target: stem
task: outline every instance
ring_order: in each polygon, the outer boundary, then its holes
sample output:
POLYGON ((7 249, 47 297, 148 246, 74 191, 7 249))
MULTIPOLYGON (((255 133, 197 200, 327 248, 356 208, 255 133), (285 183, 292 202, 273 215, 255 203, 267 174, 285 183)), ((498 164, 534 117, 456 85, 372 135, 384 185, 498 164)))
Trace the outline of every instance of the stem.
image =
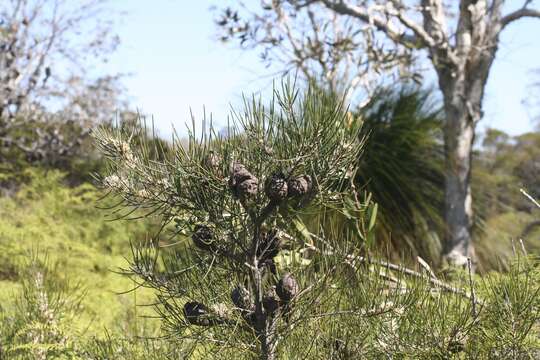
POLYGON ((274 202, 272 201, 266 205, 262 210, 260 214, 255 220, 255 225, 256 227, 260 227, 266 220, 271 214, 276 207, 278 205, 274 202))
MULTIPOLYGON (((427 280, 433 286, 464 297, 470 300, 473 296, 464 290, 453 286, 435 278, 404 267, 400 265, 393 264, 388 262, 367 257, 349 254, 345 258, 348 264, 354 268, 356 266, 356 262, 372 264, 381 266, 391 270, 393 270, 409 276, 427 280)), ((325 253, 312 244, 304 243, 310 249, 320 253, 325 253)), ((332 250, 333 250, 332 246, 323 239, 313 234, 310 235, 313 236, 324 243, 332 250)), ((483 302, 475 297, 475 300, 477 304, 483 305, 483 302)))
MULTIPOLYGON (((266 312, 263 306, 264 288, 262 280, 262 272, 258 264, 257 250, 260 243, 261 231, 262 224, 267 216, 259 216, 259 221, 254 222, 254 229, 253 240, 251 250, 251 257, 253 261, 251 268, 251 274, 253 282, 253 288, 255 296, 255 329, 256 335, 260 343, 260 360, 275 360, 277 344, 275 337, 276 318, 266 312)), ((267 205, 268 215, 273 207, 274 206, 267 205)))

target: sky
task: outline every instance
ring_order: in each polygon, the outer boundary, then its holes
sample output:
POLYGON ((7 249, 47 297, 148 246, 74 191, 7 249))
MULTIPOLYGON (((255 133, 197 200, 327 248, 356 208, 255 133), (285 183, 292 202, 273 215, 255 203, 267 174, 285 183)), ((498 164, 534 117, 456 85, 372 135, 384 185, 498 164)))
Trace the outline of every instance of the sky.
MULTIPOLYGON (((214 123, 224 125, 231 107, 241 106, 242 94, 263 92, 272 86, 271 70, 265 68, 260 62, 256 51, 241 51, 230 45, 225 45, 216 40, 216 28, 213 22, 214 14, 211 10, 211 6, 225 3, 219 0, 114 0, 114 10, 123 13, 116 27, 122 43, 104 70, 129 74, 124 83, 128 92, 132 106, 153 117, 155 125, 162 136, 169 137, 173 126, 181 134, 185 134, 185 124, 191 124, 190 110, 199 123, 205 110, 207 117, 211 112, 214 123)), ((534 69, 540 66, 540 20, 526 19, 509 26, 502 35, 499 51, 488 81, 484 103, 484 117, 480 124, 480 130, 490 127, 498 128, 515 136, 533 128, 529 111, 522 101, 531 93, 530 85, 535 81, 534 69)), ((434 84, 434 77, 425 79, 427 87, 434 84)), ((509 0, 509 5, 519 5, 523 1, 509 0)), ((540 72, 536 77, 536 81, 540 81, 540 72)))

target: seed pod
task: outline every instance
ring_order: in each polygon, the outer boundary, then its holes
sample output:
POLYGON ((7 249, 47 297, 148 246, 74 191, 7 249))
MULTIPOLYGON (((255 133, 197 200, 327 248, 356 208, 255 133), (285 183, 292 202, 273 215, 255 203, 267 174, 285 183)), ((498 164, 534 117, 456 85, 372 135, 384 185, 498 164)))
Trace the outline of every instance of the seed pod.
POLYGON ((215 250, 215 240, 213 232, 210 227, 205 225, 199 224, 195 226, 194 231, 192 235, 192 240, 195 245, 202 250, 211 251, 215 250))
POLYGON ((272 314, 276 312, 279 307, 279 299, 276 293, 276 289, 275 286, 271 286, 265 293, 263 299, 263 306, 266 312, 270 314, 272 314))
POLYGON ((276 275, 277 273, 277 268, 275 263, 273 259, 266 259, 261 262, 259 262, 259 266, 262 270, 262 275, 263 277, 267 275, 268 271, 272 274, 276 275))
POLYGON ((313 186, 311 177, 308 175, 304 175, 288 180, 288 197, 300 197, 305 195, 311 192, 313 186))
POLYGON ((465 345, 464 341, 460 341, 460 340, 455 339, 450 341, 447 348, 450 353, 455 354, 464 351, 465 347, 465 345))
POLYGON ((229 186, 234 196, 238 198, 240 194, 239 193, 239 185, 245 181, 251 179, 256 181, 256 179, 245 167, 245 166, 239 163, 235 163, 232 168, 231 174, 229 180, 229 186))
POLYGON ((242 164, 236 163, 233 166, 230 178, 229 179, 229 186, 232 192, 234 197, 239 198, 242 202, 247 202, 255 197, 258 191, 258 182, 257 178, 250 173, 242 164))
POLYGON ((299 286, 295 278, 291 274, 287 273, 279 280, 276 288, 276 292, 279 297, 284 303, 288 303, 298 294, 299 290, 299 286))
POLYGON ((243 316, 243 318, 250 326, 254 327, 257 321, 257 317, 255 311, 248 311, 250 312, 246 312, 243 316))
POLYGON ((232 290, 231 295, 231 299, 233 303, 236 307, 245 311, 253 310, 254 306, 249 291, 245 287, 241 286, 237 286, 232 290))
POLYGON ((286 198, 288 194, 288 187, 287 182, 284 176, 280 173, 281 174, 274 174, 268 178, 265 184, 265 192, 268 198, 272 201, 276 202, 280 202, 286 198))
POLYGON ((203 304, 198 302, 187 302, 184 306, 183 311, 186 319, 190 324, 202 326, 207 326, 212 324, 212 320, 208 318, 209 313, 209 309, 203 304))
POLYGON ((237 187, 237 191, 239 198, 243 201, 250 200, 248 199, 253 199, 256 195, 258 191, 258 183, 257 179, 254 177, 241 182, 237 187))

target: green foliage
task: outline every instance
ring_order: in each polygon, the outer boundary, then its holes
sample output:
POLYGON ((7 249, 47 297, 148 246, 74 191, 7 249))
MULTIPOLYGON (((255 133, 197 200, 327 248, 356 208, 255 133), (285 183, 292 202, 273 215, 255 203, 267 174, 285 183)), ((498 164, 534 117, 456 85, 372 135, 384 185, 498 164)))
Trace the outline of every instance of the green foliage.
MULTIPOLYGON (((124 324, 126 312, 134 307, 135 294, 116 295, 130 289, 134 286, 132 282, 112 272, 126 265, 125 255, 129 250, 129 241, 141 241, 158 226, 148 221, 135 223, 131 222, 110 222, 103 215, 103 211, 95 207, 97 201, 104 194, 88 183, 72 188, 65 184, 65 175, 57 171, 47 171, 29 168, 25 171, 25 175, 29 180, 14 197, 0 197, 0 303, 7 303, 14 292, 20 290, 24 272, 23 263, 29 253, 48 253, 50 263, 54 263, 61 274, 85 285, 87 294, 81 303, 83 309, 74 321, 75 326, 79 331, 86 330, 87 334, 102 334, 105 328, 111 328, 116 324, 124 324)), ((149 299, 149 294, 139 289, 136 295, 139 304, 149 299)))
MULTIPOLYGON (((540 356, 540 273, 538 261, 524 257, 516 257, 507 273, 491 273, 481 277, 471 277, 463 271, 453 282, 453 288, 434 285, 435 279, 421 273, 409 273, 373 260, 366 262, 357 257, 359 268, 343 262, 331 270, 337 273, 330 284, 322 280, 320 271, 305 273, 307 281, 325 288, 330 295, 323 299, 306 297, 296 304, 301 315, 291 320, 287 336, 281 338, 282 359, 346 359, 358 357, 369 359, 392 358, 421 359, 530 359, 540 356), (314 306, 320 311, 316 316, 303 311, 314 306), (364 308, 363 312, 356 313, 348 310, 352 307, 364 308), (471 285, 475 295, 471 297, 471 285)), ((160 339, 128 337, 126 333, 110 332, 100 338, 82 336, 72 325, 80 306, 80 289, 71 285, 56 265, 52 267, 34 257, 22 277, 23 290, 13 299, 14 307, 0 307, 0 354, 10 359, 129 359, 209 358, 226 359, 253 359, 251 352, 227 347, 216 350, 212 346, 196 348, 185 341, 180 343, 172 339, 160 339)), ((222 329, 218 328, 214 330, 215 340, 219 339, 222 329)), ((231 281, 223 279, 224 287, 231 281)))
MULTIPOLYGON (((128 314, 121 324, 109 324, 109 330, 99 337, 78 326, 81 313, 88 310, 83 305, 87 292, 79 285, 71 285, 71 276, 63 271, 59 263, 51 264, 45 256, 30 255, 23 263, 24 268, 19 275, 19 282, 21 286, 8 301, 3 301, 0 307, 0 359, 86 359, 100 360, 111 359, 169 359, 173 357, 181 357, 185 352, 180 344, 167 342, 162 339, 146 339, 139 336, 156 336, 155 327, 152 323, 128 314), (141 324, 140 328, 134 327, 137 323, 141 324), (124 327, 124 322, 129 325, 129 328, 124 327)), ((122 320, 116 317, 115 322, 122 320)), ((113 313, 106 314, 113 317, 113 313)))
POLYGON ((166 339, 152 339, 136 337, 128 338, 124 336, 113 336, 109 334, 107 337, 100 339, 92 339, 83 343, 81 354, 82 358, 89 360, 108 360, 112 359, 119 360, 146 360, 150 359, 155 360, 184 359, 188 358, 189 352, 185 350, 184 344, 179 343, 166 339))
MULTIPOLYGON (((94 133, 98 146, 111 161, 110 170, 102 183, 123 198, 123 208, 148 209, 149 214, 160 214, 165 224, 174 219, 181 238, 165 249, 154 242, 135 248, 131 271, 143 285, 157 290, 159 307, 165 330, 170 335, 198 345, 193 351, 222 356, 229 350, 256 353, 274 360, 279 336, 286 334, 293 315, 291 300, 299 293, 299 284, 304 287, 310 286, 305 276, 314 265, 322 271, 328 267, 327 257, 303 262, 295 253, 301 254, 310 246, 324 246, 319 237, 312 237, 309 243, 292 237, 299 230, 294 224, 305 214, 325 207, 340 206, 343 196, 342 191, 352 180, 361 145, 358 133, 345 127, 345 113, 340 102, 333 96, 311 87, 303 96, 287 83, 267 107, 256 101, 246 101, 244 112, 234 113, 225 138, 211 128, 198 136, 191 132, 187 148, 175 143, 173 155, 161 162, 151 158, 148 146, 132 143, 133 134, 122 131, 111 132, 104 130, 94 133), (243 309, 234 293, 242 288, 255 303, 243 309), (191 235, 194 247, 186 251, 185 235, 191 235), (215 332, 210 325, 218 325, 223 331, 215 332), (203 330, 194 330, 192 325, 199 325, 203 330)), ((321 293, 322 287, 314 286, 314 293, 321 293)), ((358 209, 365 206, 357 202, 358 209)))
MULTIPOLYGON (((151 241, 134 245, 132 266, 125 272, 141 285, 155 290, 163 329, 171 340, 181 342, 184 357, 221 359, 330 358, 478 359, 534 358, 539 355, 540 312, 538 297, 540 282, 537 259, 520 258, 510 266, 508 274, 488 274, 481 278, 459 270, 447 279, 437 277, 425 262, 419 260, 416 271, 378 260, 369 246, 378 216, 386 216, 387 225, 404 231, 415 225, 410 219, 393 225, 390 212, 384 213, 384 193, 377 207, 372 204, 370 195, 359 194, 352 181, 361 143, 354 127, 347 127, 347 115, 333 96, 311 89, 302 97, 287 87, 267 108, 256 102, 247 102, 244 112, 236 113, 226 137, 218 135, 211 128, 198 136, 192 133, 186 147, 176 143, 172 152, 159 161, 151 156, 147 145, 131 143, 132 134, 124 130, 96 132, 97 144, 112 162, 102 183, 123 198, 119 208, 129 213, 133 208, 147 211, 148 217, 158 213, 165 224, 172 222, 176 227, 176 237, 166 242, 151 241), (316 192, 305 199, 287 197, 291 179, 305 178, 309 174, 316 192), (294 294, 288 301, 282 286, 293 277, 294 294)), ((388 130, 391 143, 408 151, 404 157, 421 175, 438 168, 427 160, 416 165, 415 139, 419 140, 425 157, 440 146, 433 134, 435 118, 428 118, 425 128, 409 118, 402 123, 399 115, 392 126, 373 115, 370 133, 385 139, 378 131, 388 130), (415 128, 412 124, 420 126, 419 134, 406 135, 415 128)), ((438 197, 434 179, 429 179, 429 188, 416 193, 413 185, 407 187, 405 195, 401 194, 398 182, 385 173, 402 169, 393 158, 397 153, 370 165, 382 167, 380 174, 366 165, 364 177, 379 176, 410 206, 399 207, 412 216, 429 216, 438 197)), ((421 108, 418 98, 403 96, 391 115, 421 108)), ((414 181, 416 174, 405 168, 403 177, 414 181)), ((374 142, 372 151, 381 150, 374 142)))
MULTIPOLYGON (((479 342, 483 344, 487 357, 501 359, 514 359, 537 358, 540 354, 540 270, 538 262, 518 257, 510 267, 509 272, 503 275, 497 274, 484 278, 479 294, 486 297, 485 306, 482 310, 478 328, 474 329, 479 342)), ((482 349, 472 348, 471 355, 482 354, 482 349)))
POLYGON ((32 257, 25 265, 24 272, 20 278, 21 290, 13 302, 13 307, 10 309, 0 308, 0 343, 7 345, 0 350, 0 357, 5 356, 11 359, 46 359, 50 358, 65 359, 71 359, 75 357, 76 351, 72 337, 73 330, 72 323, 76 314, 80 309, 80 302, 79 289, 73 287, 63 278, 59 276, 58 269, 52 268, 41 262, 36 257, 32 257))
MULTIPOLYGON (((61 171, 27 168, 20 173, 26 180, 17 194, 0 200, 0 358, 28 359, 51 358, 80 359, 163 359, 178 358, 253 359, 260 340, 238 308, 231 304, 230 290, 239 284, 251 285, 246 264, 236 264, 220 254, 196 248, 190 238, 197 223, 213 224, 209 216, 190 217, 166 207, 168 197, 157 190, 128 187, 138 191, 121 198, 109 197, 98 203, 108 209, 120 201, 141 206, 134 213, 112 211, 113 217, 138 217, 155 210, 175 225, 158 232, 162 224, 150 217, 146 220, 107 222, 95 204, 104 194, 88 183, 72 188, 61 171), (184 315, 184 303, 196 300, 208 305, 217 316, 226 316, 227 322, 210 327, 191 325, 184 315), (156 313, 145 305, 157 301, 161 325, 152 318, 156 313), (110 271, 125 268, 132 280, 110 271), (27 253, 48 253, 48 261, 38 256, 27 258, 27 253), (141 284, 135 292, 119 294, 141 284), (132 250, 134 255, 129 263, 125 258, 132 250), (160 235, 147 241, 147 233, 160 235), (149 193, 161 196, 151 200, 149 193)), ((352 197, 339 192, 351 184, 337 175, 338 182, 326 182, 327 192, 304 207, 296 201, 271 212, 276 221, 268 227, 280 226, 284 246, 273 259, 277 273, 263 278, 264 287, 290 273, 295 277, 301 292, 289 313, 280 315, 275 329, 279 335, 279 359, 337 359, 360 358, 453 359, 527 359, 540 357, 540 270, 537 257, 495 257, 491 254, 520 254, 521 243, 507 240, 537 219, 537 209, 525 206, 524 197, 500 191, 523 184, 518 171, 510 180, 505 174, 535 152, 520 153, 509 138, 495 134, 496 151, 485 145, 476 171, 493 174, 480 181, 495 180, 501 184, 489 190, 483 213, 487 217, 477 251, 490 268, 505 267, 506 271, 470 277, 466 271, 456 272, 451 278, 435 277, 427 265, 414 262, 415 271, 378 260, 369 250, 385 208, 373 205, 371 195, 352 192, 352 197)), ((183 194, 196 201, 200 214, 217 209, 208 205, 214 198, 232 206, 240 229, 239 238, 247 242, 252 227, 240 224, 251 215, 232 197, 227 183, 228 159, 216 169, 209 168, 208 155, 224 150, 261 171, 256 173, 261 185, 270 166, 257 166, 258 161, 278 165, 296 159, 292 156, 280 161, 273 149, 283 156, 286 139, 277 137, 276 144, 248 140, 256 132, 237 131, 235 136, 198 138, 186 147, 170 149, 164 144, 151 141, 151 149, 146 151, 150 137, 139 127, 126 148, 123 142, 113 143, 128 151, 121 156, 138 159, 130 169, 121 157, 117 185, 137 185, 149 174, 156 179, 141 184, 156 189, 168 186, 163 177, 174 183, 173 194, 183 194), (134 172, 131 182, 123 182, 142 160, 152 171, 134 172), (245 150, 254 147, 258 153, 245 150)), ((237 114, 240 118, 266 119, 268 108, 237 114)), ((525 249, 535 250, 537 232, 535 227, 524 239, 525 249)), ((335 136, 354 136, 355 129, 346 127, 335 136)), ((257 211, 264 211, 268 194, 259 193, 263 205, 257 211)), ((349 122, 344 111, 335 126, 349 122)), ((303 138, 310 145, 313 138, 296 136, 295 147, 303 138)), ((320 163, 318 172, 330 168, 330 163, 320 163)), ((313 166, 304 163, 300 175, 313 166)), ((317 118, 312 109, 308 118, 317 118)))
POLYGON ((444 229, 442 212, 444 199, 444 175, 443 170, 444 158, 441 128, 441 109, 431 98, 431 92, 414 88, 382 89, 372 97, 371 101, 354 114, 362 124, 362 132, 368 139, 361 158, 356 179, 357 185, 372 194, 374 200, 379 206, 377 239, 379 246, 394 254, 419 255, 431 263, 437 264, 441 251, 441 238, 444 229))
POLYGON ((517 243, 521 238, 524 242, 525 248, 532 253, 538 254, 540 247, 539 223, 536 213, 537 209, 532 202, 520 193, 520 188, 524 188, 534 197, 538 196, 539 183, 537 174, 539 170, 538 166, 540 158, 540 133, 529 133, 514 137, 508 135, 498 130, 488 129, 483 140, 482 147, 476 154, 473 169, 472 184, 475 195, 475 210, 477 214, 476 229, 481 231, 476 231, 475 237, 477 252, 481 266, 485 269, 504 269, 508 267, 510 259, 513 255, 512 242, 517 243))
POLYGON ((50 170, 54 169, 63 171, 66 175, 66 181, 75 186, 91 180, 91 172, 98 171, 102 163, 91 143, 88 135, 89 131, 85 126, 73 121, 67 121, 55 114, 47 114, 33 121, 18 117, 12 121, 12 125, 4 136, 0 140, 3 146, 0 147, 0 188, 10 195, 16 192, 21 185, 31 180, 27 171, 28 168, 37 167, 50 170))

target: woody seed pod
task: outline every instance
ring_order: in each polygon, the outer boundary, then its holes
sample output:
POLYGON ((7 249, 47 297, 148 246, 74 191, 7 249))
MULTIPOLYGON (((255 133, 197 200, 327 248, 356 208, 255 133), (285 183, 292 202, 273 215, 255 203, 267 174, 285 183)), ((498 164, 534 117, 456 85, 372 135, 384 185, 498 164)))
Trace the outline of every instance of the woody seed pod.
POLYGON ((299 286, 295 278, 291 274, 287 273, 280 279, 278 283, 276 288, 276 292, 280 299, 285 303, 289 302, 298 294, 299 290, 299 286))
POLYGON ((249 291, 245 287, 241 286, 237 286, 232 290, 231 295, 231 299, 233 303, 236 307, 245 311, 253 310, 254 306, 249 291))
POLYGON ((195 245, 202 250, 211 251, 215 249, 214 241, 215 241, 214 235, 210 227, 205 225, 199 224, 195 226, 194 231, 192 235, 192 240, 195 245))
POLYGON ((258 191, 258 183, 257 179, 253 177, 244 181, 238 185, 237 189, 240 199, 243 200, 249 199, 255 197, 258 191))
POLYGON ((451 341, 450 341, 447 348, 450 353, 455 354, 464 351, 465 347, 465 343, 462 341, 456 339, 451 341))
POLYGON ((254 311, 250 311, 248 312, 247 312, 242 316, 245 321, 251 326, 255 326, 257 319, 256 312, 254 311))
POLYGON ((258 182, 257 178, 250 173, 243 164, 235 163, 232 168, 231 174, 229 180, 229 187, 232 192, 234 197, 244 199, 256 195, 258 187, 258 182))
POLYGON ((279 299, 276 293, 276 289, 275 286, 273 286, 267 290, 264 295, 263 300, 263 306, 266 312, 270 314, 272 314, 276 312, 279 307, 279 299))
POLYGON ((186 319, 190 324, 202 326, 207 326, 212 324, 212 320, 208 318, 209 313, 209 309, 203 304, 198 302, 188 302, 184 305, 183 312, 186 319))
POLYGON ((288 194, 288 187, 287 182, 282 174, 274 174, 268 178, 265 184, 265 192, 267 196, 270 200, 275 202, 279 202, 286 198, 288 194))
POLYGON ((288 197, 300 197, 305 195, 312 191, 312 181, 311 176, 307 175, 303 175, 298 177, 290 179, 288 182, 288 197))

